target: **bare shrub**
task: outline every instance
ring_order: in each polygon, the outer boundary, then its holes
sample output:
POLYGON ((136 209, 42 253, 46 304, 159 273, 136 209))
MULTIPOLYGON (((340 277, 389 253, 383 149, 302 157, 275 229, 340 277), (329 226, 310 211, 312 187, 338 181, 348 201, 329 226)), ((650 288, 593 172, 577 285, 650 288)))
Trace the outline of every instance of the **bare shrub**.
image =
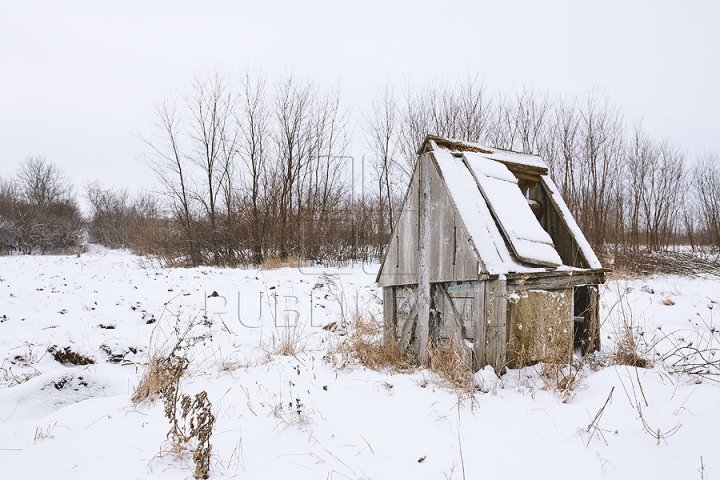
POLYGON ((205 479, 209 477, 210 461, 212 447, 210 441, 215 418, 211 410, 212 406, 204 390, 193 397, 181 393, 180 380, 188 371, 190 364, 188 353, 195 344, 205 339, 205 335, 193 335, 194 329, 199 323, 193 320, 182 327, 179 313, 171 315, 176 319, 171 332, 160 339, 163 332, 160 321, 154 328, 150 343, 147 367, 131 398, 136 403, 154 399, 159 395, 163 401, 165 415, 172 425, 167 435, 171 453, 180 456, 189 449, 193 449, 193 460, 195 464, 194 477, 205 479))
POLYGON ((43 157, 28 157, 21 164, 16 177, 0 183, 0 247, 7 251, 18 251, 24 254, 39 253, 43 254, 63 252, 75 249, 77 237, 82 231, 82 218, 74 194, 72 185, 64 173, 53 163, 48 161, 43 157))
POLYGON ((166 395, 163 391, 178 383, 180 378, 186 373, 190 364, 188 353, 193 346, 207 338, 204 334, 196 335, 194 330, 199 324, 197 319, 191 320, 183 328, 179 313, 171 314, 175 319, 171 332, 165 333, 163 329, 163 316, 168 312, 167 306, 153 330, 150 341, 147 365, 144 373, 132 396, 133 402, 137 403, 153 398, 158 394, 166 395))
POLYGON ((643 414, 643 407, 649 407, 649 403, 644 391, 637 368, 634 368, 635 380, 634 382, 629 370, 626 378, 629 380, 629 389, 622 377, 618 372, 618 378, 625 393, 631 405, 638 413, 638 417, 642 425, 643 430, 655 440, 659 446, 661 441, 667 444, 667 439, 677 433, 682 426, 681 424, 676 424, 664 431, 655 425, 651 425, 647 420, 653 420, 643 414), (637 395, 639 390, 640 396, 637 395))
POLYGON ((194 398, 186 394, 180 394, 179 378, 174 383, 170 383, 162 391, 166 417, 171 423, 171 428, 167 435, 171 445, 171 451, 180 456, 187 448, 192 449, 194 444, 193 460, 195 464, 194 478, 209 478, 210 463, 212 447, 210 440, 215 420, 212 410, 212 405, 208 399, 206 391, 199 392, 194 398))
POLYGON ((305 344, 302 337, 302 332, 297 324, 292 325, 286 316, 284 319, 284 325, 280 326, 273 333, 271 339, 272 345, 271 353, 283 356, 294 356, 305 350, 305 344))
POLYGON ((714 302, 709 305, 711 318, 707 319, 697 314, 700 319, 698 323, 689 322, 692 327, 691 334, 679 336, 668 335, 664 338, 671 342, 672 347, 661 357, 662 361, 666 362, 674 372, 690 375, 700 381, 704 379, 713 381, 720 382, 720 337, 720 331, 714 327, 712 320, 714 302))
POLYGON ((646 339, 643 318, 636 318, 628 302, 626 294, 623 292, 618 294, 618 300, 611 307, 608 315, 613 324, 615 336, 615 345, 612 354, 612 361, 616 364, 644 368, 652 367, 652 353, 655 341, 646 339))
POLYGON ((618 332, 616 332, 616 344, 613 358, 616 364, 644 368, 652 366, 652 362, 649 358, 647 344, 645 343, 644 334, 640 328, 627 320, 623 319, 618 332))
POLYGON ((152 398, 158 394, 162 394, 165 399, 184 374, 190 362, 185 357, 179 356, 173 351, 168 356, 151 356, 148 362, 147 368, 142 377, 131 398, 133 402, 138 403, 152 398))
POLYGON ((298 396, 295 399, 287 402, 281 401, 273 407, 272 414, 278 421, 287 425, 297 425, 302 426, 311 423, 310 411, 298 396))

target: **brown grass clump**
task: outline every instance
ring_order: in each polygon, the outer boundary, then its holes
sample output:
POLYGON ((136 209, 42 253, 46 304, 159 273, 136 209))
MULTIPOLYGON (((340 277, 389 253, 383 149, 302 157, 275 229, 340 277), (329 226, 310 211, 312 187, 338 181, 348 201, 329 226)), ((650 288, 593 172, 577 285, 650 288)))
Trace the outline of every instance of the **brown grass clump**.
MULTIPOLYGON (((378 371, 387 370, 404 373, 413 372, 418 367, 417 358, 409 350, 401 348, 395 339, 385 339, 383 326, 372 317, 368 318, 360 315, 354 315, 351 321, 347 323, 340 342, 328 351, 328 356, 342 367, 358 363, 370 369, 378 371)), ((472 367, 472 353, 456 341, 454 336, 451 336, 440 345, 430 347, 428 369, 436 374, 443 386, 466 393, 474 392, 475 388, 472 367)))
POLYGON ((340 366, 346 366, 356 362, 370 369, 377 370, 390 369, 394 371, 413 371, 416 365, 409 353, 401 349, 395 341, 384 342, 383 327, 372 316, 368 319, 361 315, 354 315, 351 321, 346 324, 345 333, 340 342, 328 351, 328 356, 339 360, 340 366))
POLYGON ((623 328, 618 336, 615 350, 613 354, 613 359, 616 364, 643 368, 647 368, 651 366, 651 362, 640 349, 641 343, 638 338, 639 334, 630 328, 623 328))
POLYGON ((429 369, 435 373, 442 379, 442 383, 451 388, 466 393, 472 393, 475 389, 472 366, 472 356, 470 351, 461 343, 459 343, 454 335, 450 335, 441 346, 431 346, 429 350, 429 369))
POLYGON ((174 352, 166 356, 156 355, 150 357, 147 368, 142 377, 131 398, 134 403, 138 403, 154 397, 177 383, 187 370, 189 362, 185 357, 179 356, 174 352))
POLYGON ((613 324, 615 332, 615 347, 611 354, 612 362, 618 365, 625 365, 643 368, 652 367, 651 353, 654 346, 645 336, 643 318, 635 318, 634 312, 629 304, 625 293, 621 293, 615 304, 610 307, 609 317, 613 319, 613 324))

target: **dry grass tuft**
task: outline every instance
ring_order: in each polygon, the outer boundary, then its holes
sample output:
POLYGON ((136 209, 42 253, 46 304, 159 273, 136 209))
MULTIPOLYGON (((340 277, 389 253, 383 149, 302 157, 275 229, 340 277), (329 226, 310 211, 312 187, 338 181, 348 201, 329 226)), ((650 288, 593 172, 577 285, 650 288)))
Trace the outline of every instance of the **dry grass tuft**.
POLYGON ((637 325, 630 312, 623 309, 620 313, 618 321, 615 326, 616 331, 615 348, 612 354, 612 359, 615 364, 644 368, 652 367, 652 361, 650 360, 652 347, 647 344, 644 333, 644 329, 637 325))
POLYGON ((177 383, 182 376, 186 373, 190 364, 188 353, 194 345, 205 340, 208 335, 193 335, 195 328, 199 326, 198 317, 182 327, 179 314, 174 314, 175 321, 171 332, 165 332, 160 321, 155 325, 150 341, 148 359, 145 371, 131 398, 136 403, 151 399, 161 392, 171 384, 177 383))
POLYGON ((139 403, 147 399, 151 399, 168 388, 172 385, 176 384, 185 373, 189 364, 187 358, 180 356, 173 352, 166 356, 152 356, 149 360, 147 368, 142 377, 131 398, 134 403, 139 403))
POLYGON ((294 356, 305 351, 306 347, 306 343, 303 338, 303 334, 302 330, 298 325, 298 321, 292 322, 286 314, 283 319, 283 324, 279 326, 276 325, 276 329, 271 338, 271 348, 265 348, 268 357, 273 355, 288 356, 294 356))
POLYGON ((475 386, 472 368, 472 356, 470 351, 461 343, 459 343, 454 335, 450 335, 441 346, 431 346, 429 350, 429 369, 438 375, 441 379, 441 383, 450 388, 466 393, 471 393, 475 390, 475 386))
POLYGON ((414 360, 408 352, 402 350, 396 342, 384 342, 384 332, 381 324, 371 317, 367 318, 361 315, 354 315, 350 322, 346 322, 344 334, 336 345, 328 350, 328 357, 332 358, 342 367, 357 363, 374 370, 390 369, 394 371, 412 371, 416 368, 414 360))
POLYGON ((296 268, 304 266, 304 264, 301 259, 293 255, 289 255, 284 257, 280 256, 273 256, 265 258, 261 266, 262 270, 272 270, 282 268, 296 268))

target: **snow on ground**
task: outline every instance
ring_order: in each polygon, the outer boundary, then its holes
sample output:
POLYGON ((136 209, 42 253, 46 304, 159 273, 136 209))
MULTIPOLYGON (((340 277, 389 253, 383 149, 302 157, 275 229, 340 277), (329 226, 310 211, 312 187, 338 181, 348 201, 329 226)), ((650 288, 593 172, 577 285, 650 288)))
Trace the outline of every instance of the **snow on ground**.
POLYGON ((537 366, 509 372, 498 380, 489 370, 477 373, 478 391, 469 399, 441 386, 431 373, 421 370, 407 374, 372 371, 358 366, 341 368, 327 358, 328 349, 343 338, 337 333, 321 328, 357 310, 381 319, 374 265, 328 272, 317 269, 242 270, 213 268, 163 269, 129 253, 99 249, 80 258, 66 256, 0 257, 0 477, 12 479, 70 478, 74 479, 193 478, 192 454, 180 457, 168 452, 168 424, 161 402, 135 404, 130 400, 151 349, 173 339, 174 329, 189 330, 190 373, 180 382, 183 393, 207 391, 215 416, 211 478, 391 479, 408 478, 720 478, 720 387, 713 381, 675 372, 671 364, 679 358, 660 358, 688 342, 710 355, 720 339, 714 328, 720 325, 720 283, 717 278, 654 277, 609 282, 603 294, 603 350, 610 353, 622 332, 633 331, 635 340, 652 345, 656 361, 650 369, 616 366, 585 367, 578 385, 568 396, 545 387, 537 366), (52 353, 76 353, 96 361, 92 364, 59 363, 52 353), (285 356, 274 353, 285 339, 297 345, 300 353, 285 356), (613 391, 594 428, 586 431, 613 391))

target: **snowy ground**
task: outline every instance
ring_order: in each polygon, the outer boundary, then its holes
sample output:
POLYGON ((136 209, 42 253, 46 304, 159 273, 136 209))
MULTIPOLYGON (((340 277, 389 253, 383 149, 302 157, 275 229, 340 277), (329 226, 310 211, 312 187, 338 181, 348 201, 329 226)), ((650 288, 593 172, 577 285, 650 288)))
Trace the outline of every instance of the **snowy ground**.
MULTIPOLYGON (((179 457, 168 452, 166 436, 170 426, 161 401, 134 405, 130 398, 142 375, 150 346, 173 340, 173 330, 193 323, 190 372, 181 383, 184 394, 206 390, 216 417, 211 478, 425 479, 452 478, 646 478, 659 479, 720 478, 720 388, 714 381, 675 372, 671 365, 678 357, 656 361, 651 369, 616 366, 585 367, 579 385, 568 395, 547 388, 536 367, 511 372, 496 380, 487 370, 476 375, 479 389, 471 399, 440 386, 431 373, 421 370, 408 374, 379 373, 359 366, 341 368, 325 354, 342 337, 321 327, 356 309, 379 318, 381 307, 373 277, 377 266, 339 270, 333 278, 316 269, 240 270, 205 268, 164 270, 128 253, 99 249, 78 259, 70 256, 0 257, 0 477, 10 479, 71 478, 75 479, 192 478, 192 454, 179 457), (96 360, 92 365, 60 364, 51 353, 66 349, 96 360), (290 338, 301 352, 291 357, 274 353, 279 344, 290 338), (587 432, 614 386, 612 397, 599 418, 587 432), (285 328, 299 319, 299 328, 285 328)), ((720 325, 720 279, 660 276, 609 282, 603 295, 603 350, 612 351, 623 322, 657 351, 656 359, 689 342, 710 357, 720 338, 714 327, 720 325)))

